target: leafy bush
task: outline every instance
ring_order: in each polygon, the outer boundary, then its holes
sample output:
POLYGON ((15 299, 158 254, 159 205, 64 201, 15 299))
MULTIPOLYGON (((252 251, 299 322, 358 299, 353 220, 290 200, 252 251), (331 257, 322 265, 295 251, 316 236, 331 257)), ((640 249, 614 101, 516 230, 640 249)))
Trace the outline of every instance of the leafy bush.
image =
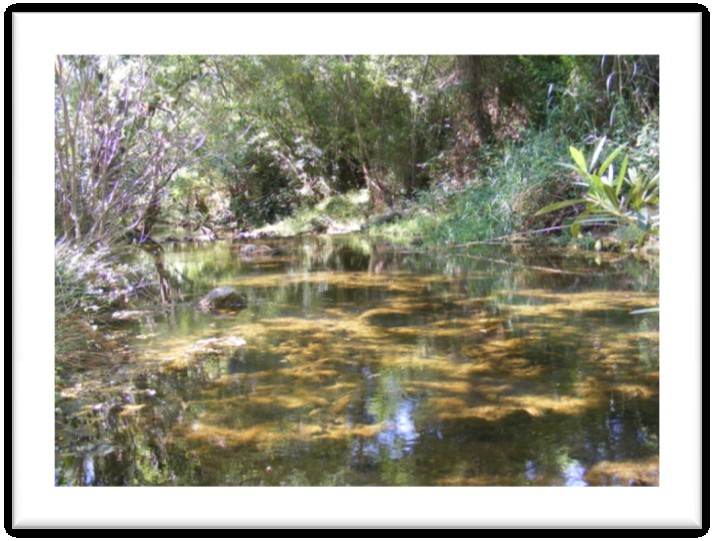
POLYGON ((324 211, 326 215, 334 219, 350 219, 359 218, 363 216, 366 210, 365 206, 354 202, 346 195, 336 195, 328 199, 324 206, 324 211))
POLYGON ((632 137, 640 127, 657 114, 659 99, 659 60, 657 56, 605 55, 601 56, 562 56, 560 67, 565 70, 548 73, 549 87, 546 103, 547 110, 546 121, 549 131, 576 140, 593 134, 609 132, 613 138, 634 144, 632 137))
POLYGON ((250 227, 267 223, 289 215, 299 200, 290 188, 290 181, 277 160, 268 149, 257 146, 253 148, 245 146, 238 149, 231 155, 221 159, 219 168, 222 174, 228 181, 228 189, 231 194, 230 210, 236 217, 240 227, 250 227))
POLYGON ((149 267, 122 262, 115 252, 111 252, 108 248, 100 246, 91 250, 85 247, 61 241, 55 247, 55 303, 57 312, 68 313, 93 313, 107 311, 126 304, 131 296, 153 283, 148 277, 152 275, 149 267))
POLYGON ((623 144, 614 150, 599 164, 600 156, 607 139, 602 137, 588 165, 580 149, 570 146, 570 152, 574 165, 565 165, 577 172, 580 179, 579 185, 587 187, 587 191, 584 196, 551 204, 538 211, 536 216, 567 207, 585 204, 585 209, 574 219, 570 231, 576 236, 583 224, 596 225, 614 224, 618 226, 635 225, 640 229, 638 244, 642 244, 647 237, 659 235, 659 172, 652 176, 646 175, 634 167, 628 168, 628 158, 625 154, 615 170, 615 162, 627 147, 623 144))

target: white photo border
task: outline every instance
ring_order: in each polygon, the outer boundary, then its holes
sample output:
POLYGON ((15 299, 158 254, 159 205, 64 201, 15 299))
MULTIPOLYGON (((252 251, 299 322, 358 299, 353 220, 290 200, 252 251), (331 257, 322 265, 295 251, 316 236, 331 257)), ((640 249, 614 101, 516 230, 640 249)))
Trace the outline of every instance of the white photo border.
POLYGON ((12 330, 12 520, 5 523, 10 528, 146 527, 181 528, 271 527, 679 528, 702 528, 702 133, 702 14, 697 12, 663 13, 346 13, 41 13, 5 11, 12 24, 12 263, 13 269, 12 330), (56 54, 311 54, 659 54, 661 62, 661 208, 660 487, 641 488, 72 488, 54 487, 54 323, 53 62, 56 54))

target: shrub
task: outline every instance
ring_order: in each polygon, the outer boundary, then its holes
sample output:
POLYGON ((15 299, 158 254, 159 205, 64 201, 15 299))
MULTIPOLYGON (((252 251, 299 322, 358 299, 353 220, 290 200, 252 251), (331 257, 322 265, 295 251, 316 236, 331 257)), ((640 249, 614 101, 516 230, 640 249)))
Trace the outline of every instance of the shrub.
POLYGON ((574 147, 570 146, 570 153, 574 164, 565 166, 576 171, 580 180, 578 184, 588 189, 584 196, 551 204, 538 211, 536 216, 574 205, 585 205, 585 209, 574 219, 571 228, 572 235, 577 235, 582 225, 605 225, 612 224, 617 226, 636 225, 640 232, 637 244, 641 245, 648 236, 657 236, 659 231, 659 173, 650 176, 634 167, 628 168, 628 156, 623 153, 627 147, 623 144, 615 149, 600 163, 600 156, 607 139, 602 137, 588 165, 582 152, 574 147), (615 164, 620 155, 624 155, 615 168, 615 164))
POLYGON ((90 249, 80 245, 59 241, 55 247, 55 304, 57 312, 70 313, 91 313, 104 312, 126 304, 129 298, 153 283, 147 276, 152 276, 150 268, 140 265, 130 265, 106 247, 100 246, 90 249))

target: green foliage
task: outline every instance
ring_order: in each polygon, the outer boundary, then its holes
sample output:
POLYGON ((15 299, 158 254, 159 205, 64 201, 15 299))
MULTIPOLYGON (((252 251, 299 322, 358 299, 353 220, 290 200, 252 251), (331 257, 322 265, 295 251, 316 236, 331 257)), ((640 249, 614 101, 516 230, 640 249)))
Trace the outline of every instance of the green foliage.
POLYGON ((588 164, 582 152, 574 147, 570 146, 570 152, 574 165, 566 165, 577 173, 581 184, 588 189, 584 196, 550 204, 538 211, 537 216, 575 205, 585 205, 585 209, 574 219, 571 229, 572 235, 577 235, 582 225, 627 224, 636 225, 641 232, 637 244, 642 244, 647 237, 658 235, 659 225, 659 174, 647 176, 633 167, 628 168, 628 157, 624 152, 626 145, 618 146, 600 162, 600 156, 607 140, 604 136, 599 142, 588 164), (621 161, 617 164, 617 159, 622 155, 621 161))
POLYGON ((490 183, 504 201, 503 212, 507 214, 508 227, 504 228, 509 233, 549 225, 533 219, 533 214, 540 208, 559 196, 568 196, 573 192, 573 188, 558 164, 562 159, 561 141, 548 132, 525 131, 521 142, 509 143, 491 158, 484 174, 490 183))
POLYGON ((571 56, 555 57, 561 59, 561 65, 564 69, 549 84, 547 104, 546 127, 559 135, 575 140, 596 134, 607 133, 615 139, 635 144, 633 136, 642 125, 657 115, 659 96, 659 59, 655 56, 640 56, 628 55, 606 56, 571 56))
POLYGON ((224 160, 221 164, 221 170, 227 177, 228 189, 231 195, 230 210, 237 217, 239 227, 253 227, 262 225, 290 215, 299 201, 299 197, 293 192, 290 180, 272 155, 260 146, 244 146, 236 149, 231 157, 232 161, 224 160))
POLYGON ((637 129, 634 147, 630 154, 632 163, 645 175, 650 176, 654 176, 659 170, 659 122, 657 116, 653 116, 637 129))
POLYGON ((341 221, 362 220, 368 215, 368 202, 369 196, 366 190, 359 190, 350 192, 343 195, 334 195, 324 200, 317 208, 323 211, 325 216, 333 220, 341 221))
POLYGON ((525 98, 530 117, 535 127, 540 128, 545 127, 557 99, 567 88, 569 78, 573 68, 572 57, 551 55, 553 56, 517 56, 517 63, 521 66, 519 71, 523 76, 515 78, 512 84, 514 88, 514 99, 519 101, 525 98))
POLYGON ((167 88, 156 82, 163 77, 164 83, 172 79, 170 57, 59 56, 55 64, 55 212, 56 236, 76 240, 105 243, 119 241, 128 230, 136 230, 148 235, 156 221, 165 192, 176 171, 190 162, 188 150, 196 144, 184 108, 175 93, 176 87, 167 88))
POLYGON ((363 223, 368 213, 368 195, 364 189, 342 195, 336 195, 327 198, 315 205, 307 205, 301 209, 296 210, 293 214, 286 218, 267 226, 262 230, 274 232, 282 236, 290 236, 299 234, 315 232, 315 225, 320 224, 340 230, 357 230, 363 223))
MULTIPOLYGON (((587 219, 640 227, 651 237, 657 224, 653 194, 659 168, 658 92, 659 59, 651 56, 447 56, 343 55, 59 57, 56 68, 56 236, 109 244, 131 229, 148 234, 160 211, 170 210, 172 220, 200 223, 210 214, 246 229, 295 217, 291 230, 308 230, 312 219, 325 214, 343 222, 362 220, 364 213, 339 198, 343 194, 366 189, 371 213, 410 208, 403 231, 419 231, 436 242, 467 242, 524 230, 549 227, 571 216, 575 208, 562 203, 560 216, 537 213, 563 199, 605 208, 576 221, 575 229, 587 219), (628 146, 627 164, 622 164, 624 153, 612 156, 613 186, 585 175, 575 184, 559 166, 564 141, 586 141, 601 133, 628 146), (588 196, 579 192, 582 183, 588 186, 588 196)), ((609 171, 591 171, 593 161, 571 155, 577 169, 603 177, 609 171)), ((379 230, 396 231, 399 224, 380 225, 379 230)))
POLYGON ((458 243, 495 237, 505 234, 511 230, 511 225, 510 221, 512 214, 509 202, 506 197, 491 186, 483 185, 468 188, 460 193, 453 201, 451 211, 446 219, 442 221, 433 233, 433 237, 437 242, 458 243))
POLYGON ((558 195, 569 194, 574 189, 557 162, 562 159, 559 141, 547 133, 525 131, 520 142, 510 142, 499 149, 479 151, 475 156, 479 164, 476 170, 476 178, 463 188, 456 187, 448 176, 428 190, 423 191, 413 200, 411 217, 403 223, 385 229, 395 231, 400 228, 406 231, 415 231, 429 243, 459 243, 488 239, 543 225, 541 218, 533 218, 534 213, 558 195))

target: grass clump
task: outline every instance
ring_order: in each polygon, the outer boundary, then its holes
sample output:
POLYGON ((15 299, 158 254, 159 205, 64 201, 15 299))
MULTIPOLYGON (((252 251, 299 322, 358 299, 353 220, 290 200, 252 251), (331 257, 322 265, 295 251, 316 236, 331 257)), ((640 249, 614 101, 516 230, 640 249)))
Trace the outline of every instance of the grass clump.
POLYGON ((340 195, 334 195, 325 199, 313 207, 300 209, 291 216, 278 222, 268 225, 257 230, 257 232, 270 232, 286 237, 310 233, 341 232, 357 231, 365 221, 368 210, 368 195, 365 189, 340 195))
POLYGON ((154 281, 148 277, 153 276, 148 263, 130 263, 122 257, 103 246, 91 248, 76 244, 60 241, 55 245, 55 372, 58 377, 77 371, 105 365, 113 360, 119 348, 110 335, 101 332, 112 311, 126 306, 130 299, 146 288, 155 286, 154 281))

